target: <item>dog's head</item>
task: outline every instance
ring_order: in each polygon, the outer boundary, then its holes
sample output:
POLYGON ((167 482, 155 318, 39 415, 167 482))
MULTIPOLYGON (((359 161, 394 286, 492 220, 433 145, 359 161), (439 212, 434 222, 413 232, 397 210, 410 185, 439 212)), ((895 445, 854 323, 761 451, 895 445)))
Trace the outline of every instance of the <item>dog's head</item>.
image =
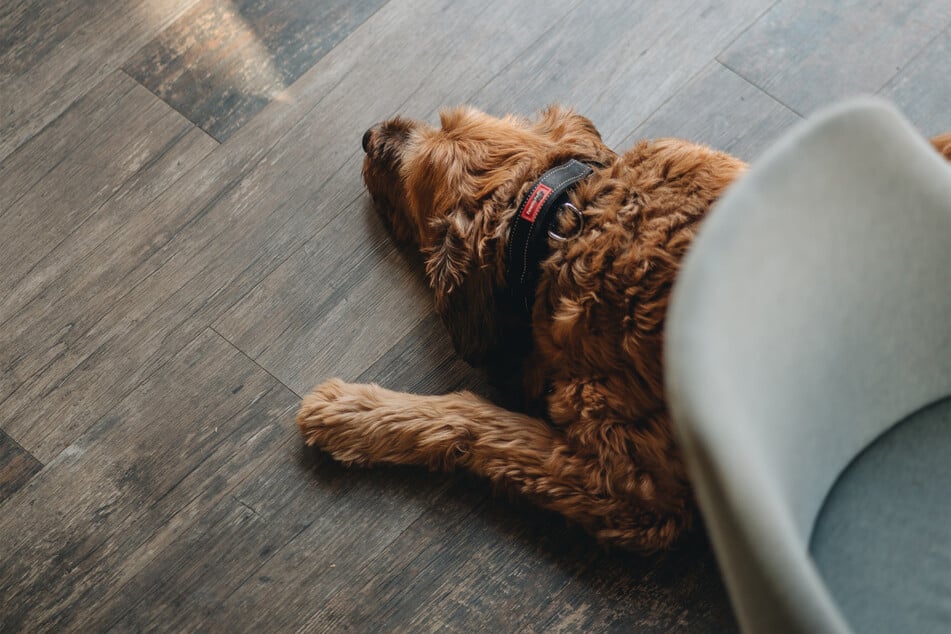
POLYGON ((370 128, 362 138, 366 155, 362 174, 377 207, 390 224, 397 238, 417 245, 426 257, 426 275, 435 295, 435 307, 448 328, 458 351, 471 363, 479 365, 500 341, 500 315, 495 301, 497 290, 504 285, 503 246, 521 194, 546 170, 570 158, 607 165, 617 157, 604 143, 591 121, 567 108, 552 106, 533 121, 511 116, 498 119, 468 106, 442 111, 440 128, 399 116, 370 128))

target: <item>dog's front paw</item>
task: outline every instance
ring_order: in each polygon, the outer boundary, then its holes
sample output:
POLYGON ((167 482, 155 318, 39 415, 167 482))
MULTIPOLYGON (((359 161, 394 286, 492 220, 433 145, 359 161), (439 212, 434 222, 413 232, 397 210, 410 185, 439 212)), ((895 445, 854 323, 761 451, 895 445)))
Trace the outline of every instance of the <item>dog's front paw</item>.
POLYGON ((340 412, 339 401, 346 391, 347 384, 338 379, 331 379, 317 386, 303 398, 296 420, 305 443, 310 446, 323 446, 323 441, 328 433, 332 433, 333 428, 339 425, 340 412))
POLYGON ((337 460, 348 463, 366 463, 370 461, 361 445, 361 432, 359 428, 365 423, 362 419, 373 404, 368 402, 364 393, 366 386, 348 384, 338 379, 331 379, 319 385, 303 398, 296 420, 305 443, 309 446, 316 446, 331 454, 337 460))

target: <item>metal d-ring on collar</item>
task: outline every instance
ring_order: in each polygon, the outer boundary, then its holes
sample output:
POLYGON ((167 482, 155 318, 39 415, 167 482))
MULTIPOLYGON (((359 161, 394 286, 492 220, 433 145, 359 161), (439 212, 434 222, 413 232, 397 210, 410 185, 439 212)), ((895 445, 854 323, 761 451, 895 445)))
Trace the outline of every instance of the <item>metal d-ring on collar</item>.
POLYGON ((548 229, 547 233, 550 238, 559 242, 564 242, 581 234, 584 227, 584 216, 574 205, 569 202, 565 202, 561 207, 561 209, 570 211, 577 217, 577 228, 573 235, 563 236, 555 232, 555 230, 551 228, 548 229))

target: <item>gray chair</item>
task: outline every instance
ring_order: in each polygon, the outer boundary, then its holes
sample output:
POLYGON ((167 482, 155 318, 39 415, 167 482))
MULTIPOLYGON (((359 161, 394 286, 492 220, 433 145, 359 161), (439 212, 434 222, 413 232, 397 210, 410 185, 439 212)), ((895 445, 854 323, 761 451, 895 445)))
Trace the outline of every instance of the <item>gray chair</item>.
POLYGON ((667 328, 667 382, 673 415, 707 527, 741 627, 747 632, 951 632, 951 168, 890 105, 863 99, 830 109, 806 121, 781 140, 728 192, 707 219, 687 257, 673 293, 667 328))

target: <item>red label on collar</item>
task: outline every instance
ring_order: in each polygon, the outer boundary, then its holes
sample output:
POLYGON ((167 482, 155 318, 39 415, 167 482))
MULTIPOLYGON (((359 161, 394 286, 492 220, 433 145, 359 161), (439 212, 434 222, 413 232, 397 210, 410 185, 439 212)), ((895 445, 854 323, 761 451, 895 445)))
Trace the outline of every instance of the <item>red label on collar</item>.
POLYGON ((543 184, 539 184, 535 190, 531 195, 529 200, 525 205, 520 217, 529 222, 534 222, 534 220, 553 190, 549 187, 543 184))

